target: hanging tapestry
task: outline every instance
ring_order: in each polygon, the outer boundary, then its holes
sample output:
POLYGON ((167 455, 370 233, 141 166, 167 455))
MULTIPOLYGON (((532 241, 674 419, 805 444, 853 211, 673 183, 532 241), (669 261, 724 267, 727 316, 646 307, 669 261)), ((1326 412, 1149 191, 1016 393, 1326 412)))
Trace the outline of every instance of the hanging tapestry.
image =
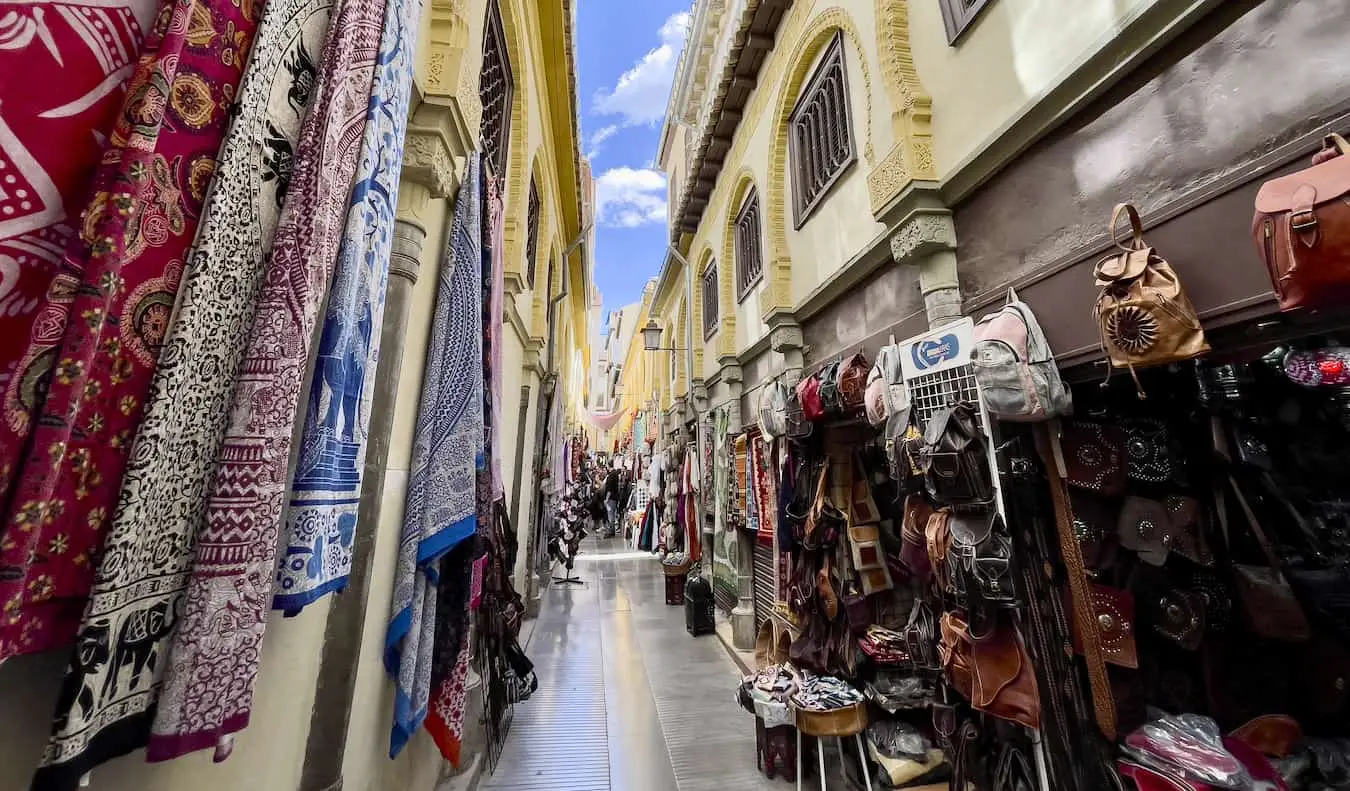
POLYGON ((489 176, 486 187, 486 219, 483 257, 483 288, 487 310, 483 330, 484 346, 485 442, 494 501, 504 498, 504 484, 501 472, 502 443, 498 439, 501 429, 502 365, 502 332, 504 328, 504 207, 502 191, 495 176, 489 176))
POLYGON ((407 118, 421 1, 393 0, 387 4, 357 176, 329 294, 310 391, 290 500, 282 560, 273 607, 292 615, 325 594, 343 589, 349 576, 375 379, 407 118))
MULTIPOLYGON (((307 294, 284 305, 305 305, 308 327, 300 327, 301 317, 270 301, 257 301, 257 317, 239 316, 237 310, 216 310, 195 324, 212 327, 208 338, 237 338, 229 349, 236 374, 209 385, 204 370, 190 393, 174 397, 177 408, 212 414, 210 427, 188 413, 174 415, 175 433, 160 433, 165 446, 143 470, 156 472, 139 481, 143 529, 160 514, 161 531, 177 525, 163 518, 191 496, 192 506, 177 524, 192 524, 198 539, 179 625, 172 641, 146 759, 156 762, 215 745, 217 761, 229 756, 233 734, 248 724, 275 570, 281 503, 279 483, 284 482, 288 445, 266 439, 290 438, 322 281, 311 288, 301 279, 307 294), (243 449, 233 436, 213 477, 211 471, 231 415, 251 416, 253 403, 274 423, 272 436, 243 449), (178 488, 164 485, 176 460, 178 488), (204 469, 193 468, 203 453, 210 453, 204 469), (195 481, 190 494, 182 488, 190 477, 195 481), (211 495, 205 521, 202 516, 208 491, 211 495)), ((275 229, 279 213, 287 215, 278 253, 290 251, 300 213, 327 217, 325 270, 331 271, 338 223, 357 154, 354 143, 345 148, 347 184, 324 184, 316 170, 336 163, 324 161, 323 150, 330 133, 357 141, 368 99, 384 4, 376 0, 348 0, 329 27, 329 0, 271 0, 244 84, 244 114, 235 122, 220 159, 238 156, 238 170, 257 174, 222 177, 212 192, 212 207, 243 185, 259 204, 254 210, 275 229), (268 187, 289 178, 291 151, 299 148, 298 186, 311 191, 279 196, 268 187), (237 127, 251 118, 250 139, 238 140, 237 127), (320 74, 310 52, 322 54, 320 74), (299 123, 313 93, 313 109, 299 123), (320 195, 331 205, 319 210, 320 195)), ((257 291, 265 274, 306 277, 293 258, 266 257, 266 241, 241 244, 243 234, 205 233, 214 222, 238 224, 249 204, 237 198, 235 215, 207 215, 196 254, 205 265, 224 256, 233 274, 213 273, 211 291, 235 294, 236 305, 257 291)), ((217 354, 203 355, 202 364, 230 370, 217 354)), ((187 331, 182 307, 175 328, 187 331)), ((137 446, 150 430, 149 411, 137 446)), ((193 381, 179 377, 185 389, 193 381)))
MULTIPOLYGON (((0 658, 68 645, 76 633, 92 581, 95 559, 120 483, 122 468, 173 304, 184 251, 192 239, 197 212, 214 170, 213 161, 253 25, 251 6, 217 18, 194 16, 170 4, 161 8, 93 183, 79 238, 71 238, 25 336, 3 336, 16 347, 2 356, 18 360, 9 381, 23 389, 18 398, 7 400, 3 446, 14 451, 3 459, 7 509, 0 548, 0 658), (239 15, 240 40, 220 41, 216 27, 236 24, 230 15, 239 15), (166 35, 171 11, 183 26, 166 35), (20 465, 12 464, 21 446, 28 450, 20 465)), ((6 16, 35 38, 59 19, 88 31, 107 15, 59 8, 24 19, 6 5, 6 16)), ((108 30, 102 46, 127 47, 137 36, 124 29, 135 21, 123 16, 117 38, 108 30)), ((0 196, 5 203, 28 188, 12 188, 7 175, 0 196)), ((20 169, 35 179, 37 163, 29 161, 20 169)), ((117 70, 104 88, 112 91, 122 79, 117 70)), ((75 105, 53 109, 56 113, 77 112, 75 105)), ((77 100, 94 101, 98 90, 77 100)), ((7 147, 16 142, 0 134, 7 147)), ((50 256, 61 252, 46 244, 50 256)), ((130 50, 117 55, 123 64, 130 50)))
MULTIPOLYGON (((185 253, 195 234, 198 214, 215 170, 215 158, 261 9, 250 4, 169 2, 160 11, 128 91, 128 98, 94 182, 93 196, 83 218, 83 245, 69 252, 47 299, 65 304, 66 325, 49 391, 11 505, 10 526, 30 525, 46 552, 57 539, 63 549, 29 565, 41 579, 62 579, 56 595, 72 599, 90 596, 83 618, 51 625, 69 637, 78 622, 77 650, 59 702, 54 735, 43 756, 33 788, 73 788, 91 767, 144 744, 154 692, 153 646, 173 629, 178 597, 163 596, 164 566, 179 559, 153 536, 117 533, 101 538, 119 491, 127 453, 174 308, 185 253), (102 540, 102 560, 93 561, 102 540)), ((30 364, 45 353, 35 341, 28 350, 30 364)))
POLYGON ((750 484, 756 501, 758 522, 756 532, 757 541, 761 544, 772 546, 777 527, 778 499, 773 485, 776 465, 774 461, 773 444, 771 440, 767 442, 761 437, 756 437, 751 440, 751 479, 750 484))
MULTIPOLYGON (((26 376, 15 375, 39 316, 44 320, 38 334, 44 349, 59 344, 64 326, 61 304, 37 310, 74 238, 98 161, 124 99, 124 88, 135 67, 142 39, 157 9, 157 0, 23 0, 4 4, 0 22, 0 74, 13 76, 0 81, 0 280, 0 382, 4 382, 4 420, 0 422, 0 498, 10 490, 31 426, 31 417, 43 397, 53 352, 30 368, 26 376), (41 75, 39 80, 20 76, 41 75)), ((13 625, 0 625, 0 658, 45 648, 40 634, 14 634, 13 625)), ((24 614, 23 624, 46 620, 37 612, 24 614)), ((16 572, 0 559, 0 580, 16 572)))
POLYGON ((433 642, 437 615, 436 570, 444 554, 477 532, 478 469, 487 470, 484 456, 483 305, 482 267, 483 235, 480 155, 471 155, 456 203, 454 219, 440 269, 409 474, 390 625, 386 636, 385 665, 397 683, 390 754, 395 757, 425 719, 430 690, 433 642))

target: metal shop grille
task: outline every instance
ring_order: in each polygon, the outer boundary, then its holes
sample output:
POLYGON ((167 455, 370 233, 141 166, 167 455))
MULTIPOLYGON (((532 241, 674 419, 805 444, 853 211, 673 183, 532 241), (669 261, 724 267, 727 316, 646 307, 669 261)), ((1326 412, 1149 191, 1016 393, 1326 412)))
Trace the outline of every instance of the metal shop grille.
POLYGON ((771 545, 755 541, 753 551, 753 597, 756 629, 769 618, 773 610, 775 600, 774 551, 771 545))
POLYGON ((926 425, 936 411, 963 401, 980 405, 979 392, 972 365, 964 365, 959 367, 914 378, 909 383, 913 408, 916 412, 920 426, 926 425))
POLYGON ((720 577, 714 577, 714 597, 717 608, 728 614, 735 608, 738 600, 737 585, 734 578, 730 580, 720 577))

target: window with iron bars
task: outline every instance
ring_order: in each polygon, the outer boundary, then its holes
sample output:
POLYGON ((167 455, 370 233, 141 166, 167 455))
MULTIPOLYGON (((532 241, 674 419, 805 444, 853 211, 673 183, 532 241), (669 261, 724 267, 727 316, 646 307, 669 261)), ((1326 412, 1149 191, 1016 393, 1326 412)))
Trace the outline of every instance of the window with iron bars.
POLYGON ((743 301, 751 289, 762 280, 763 268, 760 227, 760 216, 757 192, 752 187, 736 219, 735 241, 736 245, 737 301, 743 301))
POLYGON ((719 317, 717 264, 715 260, 709 263, 702 276, 702 312, 705 340, 710 339, 717 329, 719 317))
POLYGON ((829 45, 802 93, 790 118, 790 144, 795 215, 795 226, 800 229, 831 187, 856 159, 852 136, 842 33, 837 33, 829 45))
POLYGON ((535 180, 532 176, 528 198, 526 261, 526 278, 529 288, 533 289, 535 284, 536 266, 536 259, 540 217, 540 198, 535 180))
POLYGON ((992 0, 939 0, 949 44, 955 44, 985 8, 990 4, 992 0))
POLYGON ((482 105, 482 148, 486 162, 494 174, 500 179, 505 175, 510 133, 511 105, 514 84, 498 0, 489 0, 484 35, 482 68, 480 76, 480 98, 482 105))

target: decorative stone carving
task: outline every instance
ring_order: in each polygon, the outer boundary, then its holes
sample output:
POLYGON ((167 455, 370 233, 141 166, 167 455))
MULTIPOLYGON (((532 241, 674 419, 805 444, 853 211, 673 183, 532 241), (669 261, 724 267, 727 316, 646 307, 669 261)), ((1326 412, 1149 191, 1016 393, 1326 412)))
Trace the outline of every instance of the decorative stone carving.
POLYGON ((891 239, 892 256, 897 263, 917 263, 921 257, 944 251, 954 251, 956 247, 956 237, 954 224, 950 214, 928 213, 917 213, 905 220, 891 239))
POLYGON ((429 190, 431 198, 442 198, 454 192, 456 179, 455 165, 448 142, 439 130, 408 129, 404 144, 403 179, 424 184, 429 190))
POLYGON ((427 7, 429 26, 426 80, 428 94, 447 96, 454 95, 460 79, 461 63, 469 36, 468 24, 464 12, 465 0, 431 0, 427 7))

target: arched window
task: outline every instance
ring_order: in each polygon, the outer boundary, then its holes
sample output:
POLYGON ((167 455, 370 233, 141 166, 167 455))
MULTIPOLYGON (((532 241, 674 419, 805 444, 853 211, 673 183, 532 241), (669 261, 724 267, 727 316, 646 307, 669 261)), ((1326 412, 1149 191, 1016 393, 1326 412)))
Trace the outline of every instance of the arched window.
POLYGON ((483 60, 480 78, 480 98, 483 108, 481 134, 484 159, 499 180, 505 177, 511 118, 511 104, 514 82, 498 0, 489 0, 486 15, 483 49, 483 60))
POLYGON ((719 317, 717 264, 715 260, 711 260, 702 274, 702 311, 705 340, 712 337, 717 329, 719 317))
POLYGON ((527 223, 526 260, 526 278, 529 288, 533 289, 535 284, 536 262, 540 217, 540 198, 536 182, 532 176, 529 189, 527 223))
POLYGON ((851 131, 843 42, 841 32, 835 35, 801 94, 790 118, 789 146, 791 162, 796 228, 802 226, 830 188, 856 159, 851 131))
POLYGON ((735 246, 738 302, 743 301, 751 289, 762 280, 763 268, 761 238, 759 200, 755 190, 752 186, 737 216, 735 234, 735 246))

